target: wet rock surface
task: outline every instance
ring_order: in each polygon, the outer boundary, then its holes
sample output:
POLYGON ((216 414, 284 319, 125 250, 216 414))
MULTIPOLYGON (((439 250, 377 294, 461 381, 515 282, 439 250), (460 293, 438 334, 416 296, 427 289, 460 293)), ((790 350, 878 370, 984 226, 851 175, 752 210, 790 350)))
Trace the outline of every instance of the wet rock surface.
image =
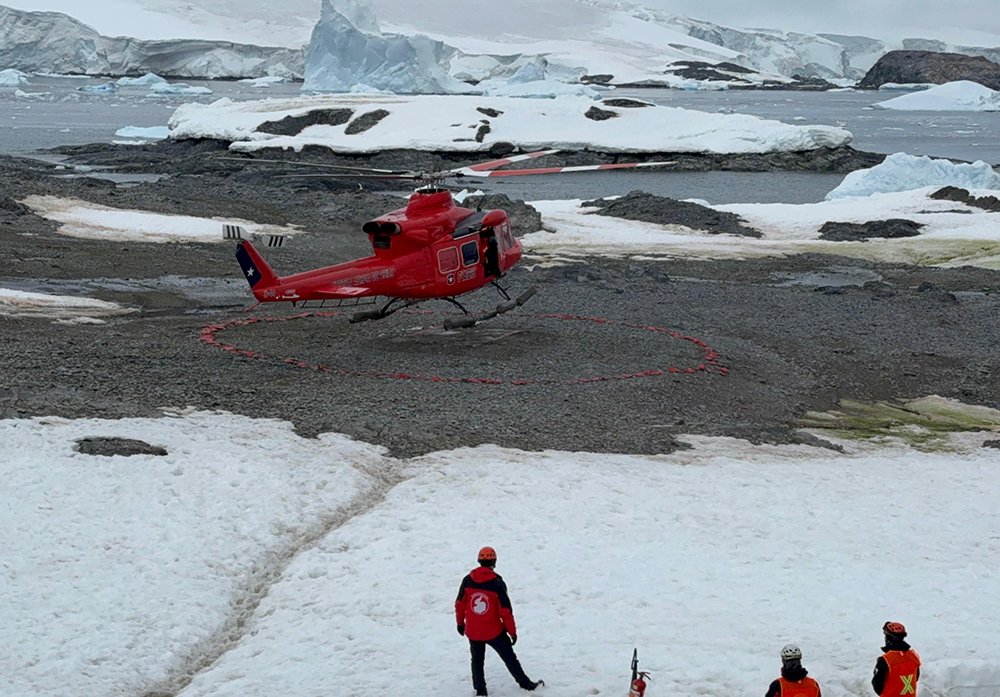
POLYGON ((1000 90, 1000 65, 984 57, 942 52, 909 50, 889 51, 872 67, 858 85, 861 89, 875 89, 887 83, 907 84, 920 83, 943 84, 949 82, 964 80, 973 81, 995 90, 1000 90))
POLYGON ((889 219, 862 223, 827 222, 820 228, 820 239, 839 242, 852 241, 864 241, 869 239, 882 238, 892 239, 918 236, 924 225, 906 219, 889 219))
POLYGON ((353 116, 353 110, 347 109, 317 109, 300 116, 287 116, 277 121, 266 121, 255 129, 259 132, 273 135, 294 136, 299 134, 307 127, 317 125, 339 126, 348 122, 353 116))
POLYGON ((615 199, 601 199, 585 202, 584 206, 597 207, 601 209, 596 214, 623 219, 666 225, 677 225, 714 234, 729 234, 758 238, 762 236, 761 232, 750 227, 743 218, 733 213, 723 212, 694 203, 654 195, 639 191, 634 191, 625 196, 615 199))
MULTIPOLYGON (((514 293, 536 285, 540 291, 527 305, 474 331, 454 335, 434 331, 452 309, 444 303, 427 304, 433 315, 399 313, 383 321, 350 325, 344 316, 312 317, 234 327, 218 336, 265 358, 233 355, 198 340, 205 326, 258 316, 301 316, 302 307, 269 306, 242 313, 252 300, 228 244, 160 244, 83 240, 57 235, 56 224, 29 213, 0 228, 0 287, 90 296, 142 309, 98 325, 64 326, 45 319, 4 320, 0 341, 0 417, 45 416, 114 418, 157 415, 162 407, 190 407, 289 420, 304 437, 335 430, 379 444, 402 456, 483 443, 533 450, 658 453, 676 449, 680 434, 732 435, 768 442, 795 440, 787 425, 810 410, 827 411, 844 398, 872 401, 938 394, 975 404, 992 403, 1000 392, 1000 371, 981 370, 1000 361, 997 320, 1000 315, 1000 272, 974 268, 923 268, 814 255, 732 261, 580 259, 568 264, 549 257, 529 258, 501 281, 514 293), (661 327, 699 339, 721 353, 728 376, 700 372, 581 383, 582 379, 699 364, 702 355, 696 346, 640 327, 661 327), (775 284, 775 278, 819 277, 846 266, 861 269, 889 286, 829 295, 811 287, 775 284), (380 378, 358 374, 370 372, 506 380, 501 385, 380 378), (346 370, 322 374, 283 362, 289 358, 346 370), (610 324, 542 316, 607 318, 610 324), (950 303, 944 293, 975 299, 950 303)), ((60 179, 51 164, 0 157, 0 196, 18 201, 33 193, 77 198, 113 207, 301 226, 305 231, 265 255, 279 273, 290 274, 369 255, 372 248, 360 224, 405 202, 386 193, 292 185, 235 162, 213 160, 220 151, 208 143, 190 149, 137 148, 136 165, 171 174, 170 178, 125 189, 94 179, 60 179), (175 169, 166 157, 180 152, 175 169)), ((462 299, 476 312, 495 307, 499 298, 491 288, 462 299)), ((95 148, 94 158, 122 157, 121 150, 95 148)))
POLYGON ((168 453, 166 449, 159 446, 155 446, 140 440, 117 438, 90 437, 77 440, 76 450, 82 454, 98 456, 122 456, 129 457, 139 455, 166 456, 168 453))

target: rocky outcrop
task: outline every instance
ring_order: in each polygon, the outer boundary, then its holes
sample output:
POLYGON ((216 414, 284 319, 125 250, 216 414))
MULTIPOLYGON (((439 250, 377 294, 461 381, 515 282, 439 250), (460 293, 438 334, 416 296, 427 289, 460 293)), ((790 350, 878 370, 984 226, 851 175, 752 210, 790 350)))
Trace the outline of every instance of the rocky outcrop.
POLYGON ((724 212, 694 203, 654 195, 641 191, 634 191, 623 197, 615 199, 601 199, 585 202, 584 206, 601 208, 595 214, 628 220, 666 225, 676 225, 713 234, 728 234, 758 238, 762 237, 762 233, 748 225, 744 219, 734 213, 724 212))
POLYGON ((468 196, 459 205, 466 208, 481 210, 488 210, 501 209, 507 212, 513 232, 517 236, 533 233, 542 229, 542 217, 538 210, 523 201, 510 199, 506 194, 485 194, 487 195, 468 196))
POLYGON ((945 200, 963 203, 984 210, 992 212, 1000 212, 1000 198, 992 195, 981 197, 977 197, 971 194, 968 190, 952 186, 947 186, 931 194, 930 198, 937 200, 945 200))
POLYGON ((867 74, 859 84, 861 89, 875 89, 887 83, 909 84, 918 83, 944 84, 950 82, 965 80, 976 82, 994 90, 1000 90, 1000 65, 984 57, 929 51, 907 51, 892 51, 883 56, 867 74))
POLYGON ((70 74, 120 76, 153 73, 163 76, 193 78, 255 78, 271 75, 300 78, 304 71, 304 49, 270 48, 220 41, 186 40, 149 41, 125 37, 107 37, 67 15, 53 12, 27 12, 0 6, 0 66, 30 72, 50 72, 70 74))
POLYGON ((849 241, 863 241, 877 238, 892 239, 918 236, 923 225, 906 219, 890 219, 862 223, 826 222, 820 230, 820 239, 828 241, 844 242, 849 241))

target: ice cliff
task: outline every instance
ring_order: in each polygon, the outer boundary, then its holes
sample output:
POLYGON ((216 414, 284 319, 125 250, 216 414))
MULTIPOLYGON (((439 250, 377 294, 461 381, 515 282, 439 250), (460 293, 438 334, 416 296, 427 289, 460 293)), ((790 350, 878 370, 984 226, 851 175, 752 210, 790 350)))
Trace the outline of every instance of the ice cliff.
POLYGON ((194 40, 166 40, 148 41, 125 37, 108 37, 67 15, 53 12, 27 12, 0 6, 0 66, 31 72, 101 75, 139 75, 150 72, 175 77, 204 78, 251 78, 269 75, 302 76, 305 52, 301 49, 271 48, 220 41, 194 40))
POLYGON ((305 60, 305 90, 339 92, 345 92, 362 85, 371 89, 404 94, 436 93, 447 94, 470 92, 471 86, 451 76, 441 65, 456 52, 453 48, 422 35, 408 36, 380 33, 371 4, 353 0, 323 0, 322 16, 314 30, 305 60))

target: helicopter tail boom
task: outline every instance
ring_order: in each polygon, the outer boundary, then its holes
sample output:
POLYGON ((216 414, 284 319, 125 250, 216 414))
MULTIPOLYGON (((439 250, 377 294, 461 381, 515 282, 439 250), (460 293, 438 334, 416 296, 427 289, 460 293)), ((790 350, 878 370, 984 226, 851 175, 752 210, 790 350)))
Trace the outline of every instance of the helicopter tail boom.
POLYGON ((237 246, 236 255, 238 261, 249 284, 255 293, 262 290, 278 284, 280 280, 278 276, 270 266, 257 251, 249 241, 240 241, 237 246))

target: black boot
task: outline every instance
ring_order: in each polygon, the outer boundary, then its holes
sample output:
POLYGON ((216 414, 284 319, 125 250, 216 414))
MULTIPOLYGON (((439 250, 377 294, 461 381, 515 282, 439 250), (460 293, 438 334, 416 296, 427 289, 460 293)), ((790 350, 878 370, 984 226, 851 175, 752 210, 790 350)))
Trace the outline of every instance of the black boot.
POLYGON ((543 680, 531 682, 521 688, 527 691, 534 691, 539 687, 545 684, 543 680))

